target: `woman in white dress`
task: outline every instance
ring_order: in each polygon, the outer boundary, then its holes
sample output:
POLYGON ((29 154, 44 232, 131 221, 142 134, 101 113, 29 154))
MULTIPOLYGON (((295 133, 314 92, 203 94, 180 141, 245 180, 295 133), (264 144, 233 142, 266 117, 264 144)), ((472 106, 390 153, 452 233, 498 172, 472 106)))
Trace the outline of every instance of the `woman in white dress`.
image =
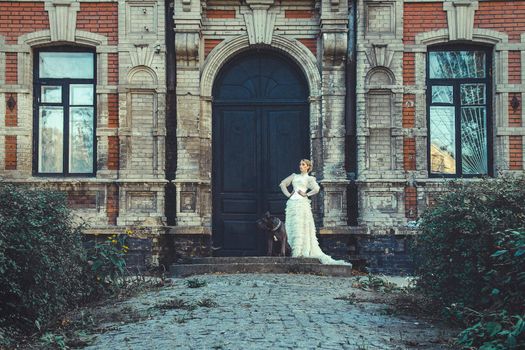
POLYGON ((308 175, 312 168, 312 164, 310 160, 302 159, 299 164, 300 174, 293 173, 282 181, 280 187, 283 193, 289 198, 286 205, 286 212, 285 226, 293 257, 304 257, 317 258, 322 264, 346 265, 353 266, 349 263, 342 260, 335 260, 321 251, 317 238, 315 226, 309 198, 318 193, 320 189, 315 177, 308 175), (289 185, 293 185, 293 190, 291 194, 288 190, 289 185))

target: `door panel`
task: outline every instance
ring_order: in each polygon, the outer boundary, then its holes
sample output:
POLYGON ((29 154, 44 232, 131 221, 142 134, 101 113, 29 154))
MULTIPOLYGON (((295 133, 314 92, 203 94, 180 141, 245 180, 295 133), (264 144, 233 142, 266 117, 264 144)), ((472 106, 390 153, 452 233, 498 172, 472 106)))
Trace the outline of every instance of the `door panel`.
POLYGON ((308 132, 309 130, 307 109, 306 106, 296 106, 290 107, 285 106, 281 107, 268 107, 264 110, 263 114, 265 118, 265 138, 267 142, 265 149, 265 171, 263 180, 265 203, 263 203, 265 210, 270 210, 271 213, 277 215, 284 220, 286 198, 282 193, 279 187, 280 181, 294 172, 299 172, 298 167, 300 159, 309 157, 309 143, 308 132))

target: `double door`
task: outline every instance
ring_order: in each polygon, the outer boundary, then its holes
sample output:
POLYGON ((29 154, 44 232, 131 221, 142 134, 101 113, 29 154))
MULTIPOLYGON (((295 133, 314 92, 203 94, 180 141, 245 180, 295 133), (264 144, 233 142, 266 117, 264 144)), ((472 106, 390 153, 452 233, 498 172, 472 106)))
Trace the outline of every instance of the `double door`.
POLYGON ((267 210, 284 219, 286 199, 279 187, 280 181, 293 172, 297 172, 300 159, 309 157, 310 152, 308 108, 307 104, 283 105, 253 104, 249 105, 215 105, 213 113, 213 160, 212 169, 213 221, 212 225, 214 245, 221 247, 217 255, 230 256, 252 256, 264 254, 266 242, 262 234, 257 231, 255 223, 267 210))

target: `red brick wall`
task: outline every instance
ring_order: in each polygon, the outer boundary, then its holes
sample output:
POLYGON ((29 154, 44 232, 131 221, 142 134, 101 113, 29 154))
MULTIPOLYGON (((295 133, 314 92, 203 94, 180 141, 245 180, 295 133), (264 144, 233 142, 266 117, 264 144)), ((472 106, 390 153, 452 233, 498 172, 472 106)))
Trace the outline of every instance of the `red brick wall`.
POLYGON ((49 28, 48 14, 44 9, 44 2, 20 2, 0 1, 0 35, 4 36, 7 44, 17 44, 19 36, 30 32, 42 30, 49 28))
POLYGON ((92 209, 96 208, 96 192, 94 191, 78 190, 73 192, 69 192, 67 200, 69 208, 92 208, 92 209))
POLYGON ((108 127, 111 128, 117 128, 119 127, 118 104, 118 94, 108 94, 108 127))
POLYGON ((446 13, 443 9, 443 2, 435 2, 430 3, 404 3, 404 36, 403 40, 405 44, 415 44, 415 36, 419 33, 435 30, 443 28, 447 28, 447 22, 446 13))
POLYGON ((403 157, 404 169, 407 170, 415 170, 416 168, 416 164, 415 160, 416 160, 415 138, 411 137, 404 137, 403 142, 403 157))
POLYGON ((204 42, 204 46, 205 56, 206 56, 219 44, 224 40, 222 39, 205 39, 204 42))
POLYGON ((18 63, 17 57, 17 53, 12 53, 10 52, 5 54, 6 59, 5 68, 5 80, 6 84, 17 84, 17 61, 18 63))
POLYGON ((405 188, 405 214, 407 218, 409 218, 413 219, 417 217, 417 190, 415 187, 407 186, 405 188))
POLYGON ((509 126, 514 127, 520 127, 521 125, 521 116, 522 110, 521 97, 521 93, 510 93, 509 96, 508 112, 509 120, 509 126), (515 112, 511 105, 512 100, 515 96, 520 102, 520 103, 519 107, 518 107, 515 112))
POLYGON ((5 97, 5 126, 8 127, 16 127, 17 125, 17 95, 15 94, 6 94, 5 97), (8 106, 7 108, 8 102, 11 97, 15 102, 15 107, 11 111, 8 106))
POLYGON ((523 170, 523 140, 522 136, 510 136, 509 143, 509 170, 523 170))
POLYGON ((107 195, 106 202, 107 210, 108 224, 113 225, 117 225, 117 219, 119 211, 119 187, 115 184, 109 184, 107 190, 107 195))
POLYGON ((312 10, 285 10, 285 18, 294 19, 307 19, 312 18, 315 16, 315 12, 312 10))
POLYGON ((414 85, 415 83, 415 54, 410 52, 404 52, 403 55, 403 81, 404 85, 414 85))
POLYGON ((525 2, 517 0, 509 0, 507 1, 495 1, 479 2, 479 7, 475 14, 474 23, 474 27, 479 28, 491 29, 506 32, 509 36, 509 42, 519 42, 521 33, 525 32, 525 2))
MULTIPOLYGON (((509 78, 509 83, 512 84, 520 84, 521 82, 521 52, 519 51, 509 51, 509 64, 508 68, 509 78)), ((523 15, 525 16, 525 11, 523 15)))
POLYGON ((215 10, 211 9, 206 11, 205 15, 207 18, 214 19, 234 19, 236 16, 236 11, 234 10, 215 10))
POLYGON ((403 115, 402 124, 403 128, 413 128, 415 125, 415 95, 413 94, 404 94, 403 97, 403 115))
POLYGON ((118 3, 80 2, 80 10, 77 14, 77 29, 100 34, 106 36, 108 39, 108 44, 113 45, 118 44, 118 3))
POLYGON ((114 85, 118 84, 118 74, 119 72, 118 67, 119 69, 118 62, 118 54, 116 53, 109 53, 108 56, 108 84, 112 84, 114 85))
POLYGON ((108 136, 108 169, 111 170, 118 170, 119 168, 119 141, 118 136, 108 136))
POLYGON ((17 136, 11 135, 6 135, 5 138, 5 170, 16 170, 17 168, 17 136))
POLYGON ((303 44, 316 56, 317 50, 317 41, 316 39, 308 38, 297 39, 303 44))

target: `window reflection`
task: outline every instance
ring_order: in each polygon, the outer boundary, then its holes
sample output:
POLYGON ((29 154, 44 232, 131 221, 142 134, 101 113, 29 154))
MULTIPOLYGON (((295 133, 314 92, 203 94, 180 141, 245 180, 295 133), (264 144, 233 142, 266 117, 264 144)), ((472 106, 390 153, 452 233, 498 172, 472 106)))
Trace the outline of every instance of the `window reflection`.
POLYGON ((94 69, 94 54, 89 52, 41 52, 39 56, 39 74, 40 78, 65 78, 88 79, 93 79, 94 69))
POLYGON ((429 53, 430 75, 430 79, 446 79, 469 78, 485 78, 485 53, 481 51, 437 51, 429 53))
POLYGON ((442 106, 438 107, 431 107, 430 112, 431 151, 431 170, 433 173, 452 174, 456 173, 455 158, 455 146, 455 108, 452 106, 442 106))

